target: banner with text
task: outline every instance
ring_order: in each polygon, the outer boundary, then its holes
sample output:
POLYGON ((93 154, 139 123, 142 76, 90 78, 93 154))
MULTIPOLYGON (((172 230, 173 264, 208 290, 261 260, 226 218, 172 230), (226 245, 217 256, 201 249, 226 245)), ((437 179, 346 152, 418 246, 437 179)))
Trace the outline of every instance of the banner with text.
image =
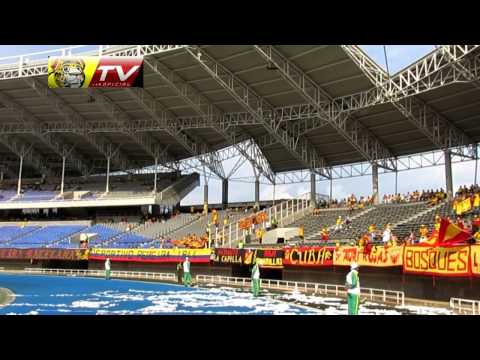
POLYGON ((183 262, 187 256, 191 263, 210 263, 211 249, 114 249, 92 248, 89 255, 89 260, 104 260, 109 257, 113 261, 151 262, 156 263, 168 263, 183 262))
POLYGON ((428 275, 453 276, 468 276, 471 274, 469 265, 470 255, 470 246, 433 247, 413 246, 405 246, 403 260, 403 269, 405 273, 410 273, 428 275))
POLYGON ((480 276, 480 245, 473 245, 470 247, 471 263, 471 271, 474 276, 480 276))
POLYGON ((216 248, 214 252, 214 256, 213 261, 218 263, 229 264, 243 264, 244 256, 245 251, 243 249, 233 248, 216 248))
POLYGON ((89 253, 87 249, 55 249, 51 248, 23 249, 4 248, 0 250, 0 259, 17 259, 50 260, 70 260, 74 261, 81 260, 88 260, 89 253))
POLYGON ((244 265, 253 265, 258 259, 259 267, 272 268, 283 268, 283 263, 284 249, 244 249, 244 265))
POLYGON ((384 267, 401 266, 402 264, 403 246, 391 246, 387 247, 383 246, 372 246, 370 249, 352 246, 342 246, 335 249, 334 255, 333 264, 337 266, 350 266, 351 262, 356 262, 361 266, 384 267))
POLYGON ((333 266, 333 260, 335 247, 309 246, 302 246, 300 247, 286 247, 284 250, 284 255, 283 264, 293 266, 308 266, 312 267, 323 266, 333 266))

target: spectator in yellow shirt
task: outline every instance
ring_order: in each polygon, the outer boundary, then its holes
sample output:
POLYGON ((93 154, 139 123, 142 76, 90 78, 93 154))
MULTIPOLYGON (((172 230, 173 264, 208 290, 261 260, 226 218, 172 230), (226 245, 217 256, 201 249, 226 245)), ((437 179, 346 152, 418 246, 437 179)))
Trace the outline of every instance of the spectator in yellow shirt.
POLYGON ((480 207, 480 193, 475 193, 474 196, 473 203, 473 207, 477 209, 480 207))
POLYGON ((421 225, 419 232, 420 232, 420 243, 424 242, 428 240, 429 232, 429 231, 426 225, 421 225))
POLYGON ((299 229, 299 236, 301 240, 302 243, 304 240, 304 225, 302 224, 299 229))
POLYGON ((371 224, 368 229, 368 231, 371 237, 373 243, 374 240, 375 242, 376 232, 376 228, 375 224, 371 224))
POLYGON ((435 220, 434 229, 435 231, 439 231, 440 227, 441 219, 439 215, 436 215, 435 220))
POLYGON ((342 216, 339 216, 336 221, 336 225, 335 229, 336 231, 341 230, 342 230, 343 226, 342 216))

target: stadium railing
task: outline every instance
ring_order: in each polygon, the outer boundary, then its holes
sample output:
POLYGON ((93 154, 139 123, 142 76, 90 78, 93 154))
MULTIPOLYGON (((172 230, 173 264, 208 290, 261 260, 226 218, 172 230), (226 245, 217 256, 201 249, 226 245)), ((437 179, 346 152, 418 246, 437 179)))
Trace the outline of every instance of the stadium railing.
MULTIPOLYGON (((94 270, 72 269, 60 269, 38 268, 25 268, 24 272, 28 274, 53 275, 64 276, 76 276, 105 277, 105 270, 94 270)), ((111 271, 110 277, 115 278, 127 278, 151 280, 159 280, 177 282, 177 275, 173 273, 144 272, 133 271, 111 271)))
MULTIPOLYGON (((263 279, 261 279, 261 286, 270 290, 287 291, 295 291, 308 294, 317 295, 329 295, 342 296, 346 297, 346 293, 345 286, 341 285, 291 281, 263 279)), ((397 291, 369 288, 361 288, 361 295, 362 297, 371 301, 377 301, 388 304, 392 304, 405 306, 405 293, 401 291, 397 291)), ((196 278, 197 283, 209 283, 225 285, 229 285, 247 287, 251 286, 251 280, 247 278, 205 275, 197 275, 196 278)))
POLYGON ((456 312, 460 314, 467 315, 480 315, 480 301, 458 298, 451 298, 450 301, 450 308, 456 312))
MULTIPOLYGON (((270 223, 272 222, 273 218, 276 218, 279 227, 283 227, 294 222, 295 220, 304 216, 307 212, 311 210, 309 194, 304 194, 299 198, 287 200, 264 210, 259 212, 266 212, 270 223)), ((229 245, 229 247, 236 246, 240 240, 244 238, 245 231, 240 228, 240 221, 244 218, 243 217, 236 221, 226 226, 222 226, 217 233, 224 235, 222 237, 221 246, 229 245)), ((265 228, 265 222, 261 225, 265 228)), ((247 215, 251 216, 252 214, 247 215)))
MULTIPOLYGON (((284 291, 293 291, 310 294, 319 295, 325 295, 346 296, 345 286, 340 285, 278 280, 261 279, 261 283, 262 287, 273 290, 284 291)), ((368 288, 361 288, 361 296, 371 301, 378 301, 384 303, 405 306, 405 292, 380 289, 368 288)), ((105 270, 63 269, 35 268, 25 268, 23 273, 30 274, 68 276, 80 276, 105 277, 105 270)), ((143 272, 133 271, 111 271, 111 277, 150 280, 159 280, 177 282, 177 274, 173 273, 143 272)), ((204 275, 196 275, 196 283, 210 283, 215 284, 247 287, 251 287, 251 280, 247 278, 204 275)))

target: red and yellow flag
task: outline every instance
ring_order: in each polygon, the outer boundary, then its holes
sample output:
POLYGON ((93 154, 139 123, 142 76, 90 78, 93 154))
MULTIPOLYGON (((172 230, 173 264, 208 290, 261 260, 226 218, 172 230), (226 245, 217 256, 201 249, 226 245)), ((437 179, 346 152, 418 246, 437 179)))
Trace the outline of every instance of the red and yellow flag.
POLYGON ((458 244, 464 243, 471 238, 471 234, 469 232, 465 231, 457 226, 446 219, 441 220, 440 228, 438 232, 437 245, 458 244))

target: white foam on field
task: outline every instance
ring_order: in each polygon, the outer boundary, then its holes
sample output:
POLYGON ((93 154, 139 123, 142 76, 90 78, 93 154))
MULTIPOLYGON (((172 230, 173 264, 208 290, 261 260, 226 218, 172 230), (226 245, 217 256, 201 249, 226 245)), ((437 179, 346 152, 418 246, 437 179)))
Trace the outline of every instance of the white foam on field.
POLYGON ((83 300, 80 300, 72 302, 71 307, 74 308, 99 308, 108 307, 108 305, 112 305, 110 301, 99 301, 83 300))
POLYGON ((405 309, 420 315, 455 315, 455 314, 452 310, 444 308, 429 307, 423 306, 418 306, 408 305, 406 306, 399 306, 395 308, 400 309, 405 309))
MULTIPOLYGON (((453 315, 454 313, 450 309, 422 306, 393 306, 389 307, 383 304, 366 301, 360 305, 359 314, 362 315, 401 315, 407 313, 422 315, 453 315)), ((295 301, 310 305, 322 305, 327 306, 322 312, 328 315, 346 315, 348 312, 348 306, 345 299, 337 298, 333 297, 333 298, 301 294, 297 292, 276 297, 284 300, 295 301)))
MULTIPOLYGON (((267 297, 254 298, 252 294, 245 292, 240 292, 230 289, 194 289, 187 289, 180 291, 172 291, 162 292, 129 290, 127 294, 123 293, 104 292, 92 294, 98 296, 102 301, 105 297, 113 300, 108 307, 112 307, 119 303, 124 301, 135 302, 139 301, 152 303, 150 305, 139 308, 135 310, 115 310, 117 309, 106 310, 104 305, 96 312, 98 315, 115 314, 123 315, 134 314, 155 314, 176 313, 180 314, 184 313, 205 314, 260 314, 264 313, 279 314, 296 314, 305 313, 305 309, 292 304, 290 304, 267 297)), ((308 313, 319 313, 314 308, 308 313)))

